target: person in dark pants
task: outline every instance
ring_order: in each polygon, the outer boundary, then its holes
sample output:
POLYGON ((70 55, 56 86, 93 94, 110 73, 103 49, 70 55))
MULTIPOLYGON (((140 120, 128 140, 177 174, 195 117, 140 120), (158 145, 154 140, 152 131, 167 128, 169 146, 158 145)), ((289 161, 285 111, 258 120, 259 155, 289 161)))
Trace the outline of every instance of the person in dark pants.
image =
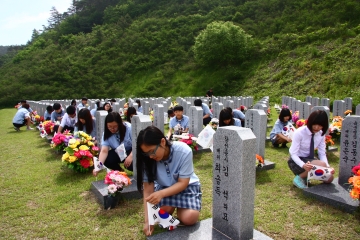
MULTIPOLYGON (((99 156, 100 165, 103 165, 110 169, 114 170, 123 171, 122 167, 119 165, 122 161, 115 150, 123 143, 127 154, 126 160, 125 158, 124 163, 124 167, 130 171, 134 170, 133 169, 132 164, 132 147, 131 128, 131 124, 122 121, 120 114, 117 112, 110 112, 105 118, 105 123, 103 136, 101 146, 101 150, 99 156)), ((93 170, 93 175, 97 177, 98 171, 93 170)))
POLYGON ((204 103, 203 104, 201 99, 198 99, 194 100, 194 105, 200 107, 202 107, 203 111, 203 125, 205 125, 206 126, 211 120, 213 116, 213 115, 210 110, 207 104, 204 103))

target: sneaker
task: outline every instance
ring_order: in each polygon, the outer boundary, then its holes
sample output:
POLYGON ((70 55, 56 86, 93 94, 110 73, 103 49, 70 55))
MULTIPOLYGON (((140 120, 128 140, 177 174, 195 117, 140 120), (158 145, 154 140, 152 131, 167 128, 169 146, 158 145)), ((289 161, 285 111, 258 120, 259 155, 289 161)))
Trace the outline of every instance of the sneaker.
POLYGON ((16 131, 20 131, 20 129, 19 128, 14 126, 14 130, 16 131))
POLYGON ((28 126, 27 130, 33 130, 33 128, 29 127, 28 126))
POLYGON ((293 184, 297 187, 301 189, 308 188, 306 184, 305 183, 304 179, 303 179, 298 175, 296 175, 293 180, 293 184))

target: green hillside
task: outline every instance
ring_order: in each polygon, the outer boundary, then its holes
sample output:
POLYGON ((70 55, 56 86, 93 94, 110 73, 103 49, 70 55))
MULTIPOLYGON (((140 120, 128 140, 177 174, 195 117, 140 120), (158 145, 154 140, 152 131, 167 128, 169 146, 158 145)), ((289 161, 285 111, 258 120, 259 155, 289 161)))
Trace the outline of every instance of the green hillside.
POLYGON ((360 4, 355 0, 336 1, 332 0, 255 0, 251 1, 239 0, 232 1, 224 0, 151 0, 147 1, 141 0, 82 0, 75 1, 67 13, 59 13, 53 9, 49 25, 41 34, 35 31, 30 43, 13 57, 2 56, 0 63, 0 107, 9 107, 22 98, 37 100, 87 97, 92 98, 135 96, 175 96, 202 95, 212 86, 216 95, 252 95, 256 98, 268 95, 272 101, 279 101, 282 95, 291 95, 303 100, 308 95, 329 98, 333 100, 351 96, 355 104, 360 102, 359 78, 360 4), (235 56, 233 43, 220 40, 207 43, 223 47, 223 51, 214 53, 215 59, 229 59, 229 61, 214 61, 209 65, 200 64, 193 52, 196 38, 212 22, 230 22, 252 36, 251 45, 241 61, 235 56))

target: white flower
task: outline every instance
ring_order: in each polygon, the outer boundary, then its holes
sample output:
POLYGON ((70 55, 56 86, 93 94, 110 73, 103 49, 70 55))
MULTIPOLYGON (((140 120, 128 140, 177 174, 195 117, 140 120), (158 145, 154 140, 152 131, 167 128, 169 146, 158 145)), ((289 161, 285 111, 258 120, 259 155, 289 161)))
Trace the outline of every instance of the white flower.
POLYGON ((111 195, 112 194, 116 193, 118 189, 116 185, 114 184, 110 184, 108 187, 108 191, 111 195))

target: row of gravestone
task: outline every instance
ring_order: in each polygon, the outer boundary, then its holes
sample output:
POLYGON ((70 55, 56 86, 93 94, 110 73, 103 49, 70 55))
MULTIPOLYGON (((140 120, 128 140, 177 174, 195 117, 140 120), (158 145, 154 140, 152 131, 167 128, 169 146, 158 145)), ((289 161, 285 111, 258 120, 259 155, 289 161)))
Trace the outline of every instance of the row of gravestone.
MULTIPOLYGON (((294 112, 299 110, 299 118, 302 119, 307 119, 308 115, 309 114, 312 107, 321 106, 325 106, 330 109, 330 99, 326 98, 318 99, 320 98, 316 97, 307 96, 305 102, 302 102, 293 97, 283 96, 282 99, 282 104, 288 106, 288 108, 294 112)), ((333 103, 333 116, 339 116, 343 117, 346 115, 343 113, 347 110, 352 110, 352 97, 348 97, 343 100, 335 100, 333 103)), ((360 105, 359 103, 356 107, 356 114, 360 116, 360 105)))

